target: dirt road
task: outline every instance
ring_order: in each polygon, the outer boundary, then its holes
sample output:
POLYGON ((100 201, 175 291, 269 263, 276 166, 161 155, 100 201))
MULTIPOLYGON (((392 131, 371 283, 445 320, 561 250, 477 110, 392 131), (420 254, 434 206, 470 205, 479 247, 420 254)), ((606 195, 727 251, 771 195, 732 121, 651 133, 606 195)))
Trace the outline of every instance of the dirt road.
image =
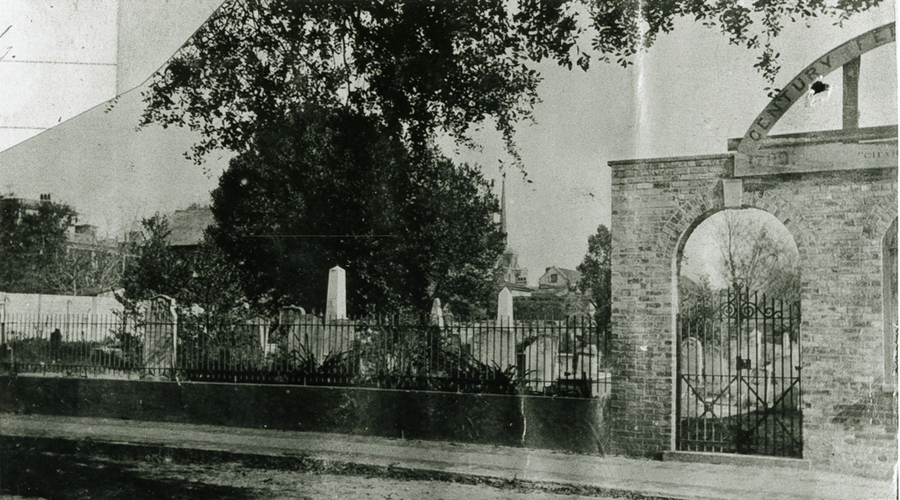
POLYGON ((7 499, 30 498, 80 500, 101 499, 141 500, 206 498, 223 500, 278 499, 325 499, 442 500, 522 499, 554 500, 586 498, 582 496, 525 490, 513 483, 501 487, 398 479, 250 468, 238 463, 198 464, 175 463, 169 459, 151 458, 145 460, 117 459, 80 455, 70 455, 19 449, 3 451, 0 463, 0 497, 7 499))

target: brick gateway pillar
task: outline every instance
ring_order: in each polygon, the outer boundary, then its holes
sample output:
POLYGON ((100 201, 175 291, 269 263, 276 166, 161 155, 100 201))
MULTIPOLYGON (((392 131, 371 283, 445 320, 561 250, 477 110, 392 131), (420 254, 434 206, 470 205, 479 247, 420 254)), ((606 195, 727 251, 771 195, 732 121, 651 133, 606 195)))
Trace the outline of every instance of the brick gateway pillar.
MULTIPOLYGON (((896 39, 893 22, 850 40, 819 58, 785 86, 754 121, 743 139, 729 141, 729 154, 609 162, 612 172, 612 354, 614 368, 610 410, 614 452, 634 456, 655 456, 674 449, 677 287, 681 251, 692 230, 707 217, 726 208, 757 208, 772 214, 791 232, 800 253, 802 289, 803 458, 821 469, 889 478, 897 456, 896 373, 884 353, 896 348, 885 324, 885 281, 884 240, 897 217, 897 125, 859 129, 855 120, 854 92, 845 90, 844 130, 774 136, 767 136, 772 126, 819 78, 846 64, 859 69, 859 55, 896 39)), ((855 71, 844 71, 845 86, 854 86, 855 71)))

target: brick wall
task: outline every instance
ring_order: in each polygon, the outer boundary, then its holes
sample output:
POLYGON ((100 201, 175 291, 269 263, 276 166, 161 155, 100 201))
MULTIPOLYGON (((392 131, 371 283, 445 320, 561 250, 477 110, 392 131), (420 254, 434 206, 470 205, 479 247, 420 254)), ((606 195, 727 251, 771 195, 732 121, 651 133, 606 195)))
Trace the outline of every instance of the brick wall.
POLYGON ((891 383, 884 379, 883 330, 882 241, 897 213, 897 170, 881 170, 810 174, 755 183, 744 181, 745 201, 770 211, 777 199, 779 217, 793 233, 800 251, 802 290, 802 371, 804 419, 804 457, 826 469, 850 473, 890 477, 897 455, 897 408, 895 395, 883 389, 891 383))
MULTIPOLYGON (((780 220, 793 235, 801 256, 804 442, 804 456, 822 469, 877 476, 890 476, 897 455, 896 432, 897 423, 896 396, 884 387, 882 295, 882 240, 897 213, 897 169, 769 176, 743 179, 742 205, 766 210, 780 220)), ((733 161, 730 155, 612 162, 612 284, 613 290, 612 331, 615 368, 610 413, 615 451, 629 455, 652 456, 673 448, 675 345, 676 258, 690 231, 711 214, 724 208, 720 180, 732 174, 733 161)))
POLYGON ((673 438, 673 384, 675 353, 673 278, 674 257, 679 237, 690 224, 722 206, 717 196, 717 182, 731 165, 730 155, 676 159, 664 159, 611 163, 612 171, 612 349, 611 358, 616 361, 610 407, 616 451, 630 455, 651 456, 670 449, 673 438))

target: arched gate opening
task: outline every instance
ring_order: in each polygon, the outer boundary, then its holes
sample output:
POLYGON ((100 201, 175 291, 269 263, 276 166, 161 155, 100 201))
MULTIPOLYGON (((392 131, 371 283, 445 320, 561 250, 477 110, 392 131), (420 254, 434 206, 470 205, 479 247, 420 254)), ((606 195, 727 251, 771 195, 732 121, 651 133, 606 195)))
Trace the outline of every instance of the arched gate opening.
POLYGON ((761 209, 724 209, 706 218, 684 236, 678 256, 678 289, 676 387, 676 450, 767 455, 802 458, 802 437, 799 255, 792 236, 776 218, 761 209))

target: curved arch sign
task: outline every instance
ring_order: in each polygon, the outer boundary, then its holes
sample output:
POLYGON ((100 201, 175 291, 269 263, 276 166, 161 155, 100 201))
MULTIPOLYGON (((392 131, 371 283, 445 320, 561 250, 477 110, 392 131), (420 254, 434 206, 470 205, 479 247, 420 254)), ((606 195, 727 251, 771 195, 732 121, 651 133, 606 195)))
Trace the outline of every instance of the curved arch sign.
MULTIPOLYGON (((759 150, 771 129, 779 120, 797 101, 806 96, 809 87, 818 79, 854 60, 865 53, 896 40, 895 23, 889 23, 867 32, 844 43, 818 58, 792 79, 768 104, 752 123, 737 147, 735 158, 735 176, 759 173, 753 164, 770 171, 771 162, 782 163, 789 160, 782 155, 775 155, 774 161, 771 154, 760 155, 759 150)), ((896 162, 896 153, 892 156, 896 162)), ((896 152, 896 143, 893 150, 896 152)))

